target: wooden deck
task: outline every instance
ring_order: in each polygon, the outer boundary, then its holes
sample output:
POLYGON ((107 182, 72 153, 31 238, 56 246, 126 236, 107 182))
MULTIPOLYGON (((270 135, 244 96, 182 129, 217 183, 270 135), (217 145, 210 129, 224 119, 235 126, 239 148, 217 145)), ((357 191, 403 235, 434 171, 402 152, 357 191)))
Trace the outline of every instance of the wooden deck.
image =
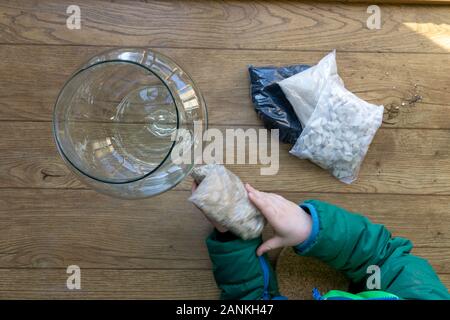
POLYGON ((76 0, 81 8, 81 30, 66 29, 66 7, 74 1, 53 1, 0 0, 0 298, 218 298, 218 293, 213 278, 204 240, 211 228, 199 212, 187 201, 190 181, 183 182, 173 190, 157 197, 138 201, 124 201, 103 196, 82 185, 66 167, 58 156, 51 133, 52 108, 60 88, 69 75, 86 59, 112 46, 146 46, 157 49, 175 59, 189 72, 204 94, 208 106, 210 126, 222 128, 261 126, 250 101, 247 65, 315 63, 330 50, 336 48, 339 71, 348 88, 364 99, 390 107, 401 106, 378 132, 365 161, 357 182, 350 186, 344 185, 310 163, 288 155, 288 146, 281 146, 279 174, 275 177, 259 176, 259 166, 237 165, 230 167, 245 180, 266 191, 277 192, 294 201, 312 198, 326 200, 366 214, 376 222, 385 224, 396 235, 410 238, 415 244, 414 253, 429 259, 443 281, 450 286, 450 7, 438 5, 381 5, 382 25, 381 30, 367 30, 367 4, 226 1, 222 2, 112 2, 76 0), (66 267, 72 264, 80 265, 82 272, 82 290, 66 290, 66 267), (406 108, 400 104, 417 93, 423 100, 406 108))

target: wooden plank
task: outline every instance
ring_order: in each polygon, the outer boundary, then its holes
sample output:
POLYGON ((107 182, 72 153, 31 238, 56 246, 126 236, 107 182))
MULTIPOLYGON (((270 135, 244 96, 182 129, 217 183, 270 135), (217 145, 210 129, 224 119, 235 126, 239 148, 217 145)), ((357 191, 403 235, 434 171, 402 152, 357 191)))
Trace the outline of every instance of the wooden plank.
MULTIPOLYGON (((19 193, 15 190, 0 190, 0 215, 4 228, 0 233, 2 237, 0 253, 0 298, 216 298, 217 293, 208 261, 203 239, 211 227, 194 208, 185 201, 190 192, 172 191, 152 199, 137 201, 127 201, 109 198, 87 190, 23 190, 19 193), (82 291, 69 291, 65 289, 65 267, 70 264, 79 264, 82 269, 82 291), (130 268, 136 269, 106 270, 90 269, 99 267, 130 268), (206 270, 176 270, 181 266, 185 269, 203 267, 206 270), (142 270, 149 267, 171 269, 167 270, 142 270), (13 266, 20 269, 7 269, 13 266)), ((377 223, 384 223, 397 235, 411 238, 418 245, 412 252, 430 260, 435 270, 441 273, 449 272, 447 257, 448 247, 427 247, 449 245, 447 204, 448 196, 409 196, 283 193, 288 198, 295 201, 312 198, 329 201, 356 211, 364 212, 377 223), (431 202, 434 210, 428 211, 431 202)))
POLYGON ((442 248, 438 249, 434 248, 414 248, 412 253, 418 256, 428 260, 433 267, 436 272, 440 274, 443 273, 449 273, 450 270, 449 265, 450 261, 449 256, 450 248, 442 248))
MULTIPOLYGON (((306 160, 301 160, 288 153, 290 146, 284 144, 280 146, 279 170, 276 176, 261 176, 261 165, 237 164, 228 166, 245 181, 252 183, 263 190, 280 191, 325 192, 352 193, 431 194, 450 194, 450 162, 449 157, 450 131, 442 130, 380 129, 377 134, 370 148, 356 182, 350 185, 343 184, 323 170, 306 160)), ((57 153, 52 136, 50 123, 30 122, 0 122, 0 186, 4 188, 86 188, 69 170, 62 161, 57 153)), ((184 181, 176 188, 180 190, 190 190, 190 181, 184 181)))
MULTIPOLYGON (((66 289, 65 284, 67 277, 64 269, 38 270, 5 269, 0 271, 0 299, 7 299, 217 299, 219 295, 210 271, 151 271, 97 270, 82 270, 82 289, 70 291, 66 289), (11 290, 13 287, 18 289, 11 290)), ((450 288, 450 274, 440 274, 439 276, 444 285, 450 288)))
POLYGON ((316 4, 283 1, 269 2, 249 2, 231 1, 219 2, 191 1, 187 4, 179 1, 169 2, 110 2, 81 0, 77 2, 81 9, 81 30, 71 30, 66 27, 66 11, 68 3, 52 0, 35 2, 11 0, 2 2, 0 9, 2 13, 0 22, 3 26, 0 37, 2 43, 69 44, 172 47, 191 47, 228 48, 330 50, 334 48, 344 51, 427 52, 447 52, 446 48, 432 41, 449 31, 450 11, 440 6, 400 6, 382 5, 382 26, 380 30, 369 30, 366 26, 366 21, 369 16, 366 4, 320 3, 316 4))
MULTIPOLYGON (((340 73, 348 88, 362 98, 374 103, 383 104, 388 107, 392 104, 400 106, 400 113, 384 126, 400 128, 439 128, 450 129, 450 118, 441 116, 450 112, 450 84, 447 76, 450 72, 449 56, 432 54, 402 54, 352 53, 338 52, 337 59, 340 73), (415 93, 423 98, 415 107, 401 106, 401 102, 411 98, 415 93)), ((205 96, 211 124, 257 125, 261 123, 254 111, 249 94, 248 65, 283 65, 297 63, 315 64, 327 52, 265 51, 242 50, 172 49, 162 49, 161 51, 179 62, 194 79, 205 96)), ((0 120, 17 120, 50 121, 52 116, 52 109, 59 91, 72 72, 90 57, 108 48, 68 46, 1 46, 0 58, 3 62, 0 66, 0 120)))
POLYGON ((0 299, 12 298, 71 299, 180 299, 216 299, 220 296, 210 270, 115 270, 81 269, 81 290, 67 290, 66 283, 68 275, 65 268, 59 269, 0 269, 0 299))
POLYGON ((450 288, 450 274, 440 274, 438 275, 441 281, 447 288, 447 289, 450 288))
MULTIPOLYGON (((196 269, 209 270, 211 266, 204 241, 212 229, 210 225, 197 209, 187 201, 190 191, 171 191, 151 199, 131 201, 110 198, 90 190, 41 190, 24 189, 19 192, 14 189, 0 189, 0 268, 64 268, 74 263, 82 268, 131 269, 196 269)), ((297 203, 312 198, 333 203, 368 216, 373 222, 383 224, 395 235, 411 239, 415 246, 413 253, 428 259, 437 272, 450 272, 450 264, 447 258, 450 246, 450 217, 448 213, 449 196, 425 196, 345 194, 326 194, 291 192, 283 192, 283 196, 297 203)), ((269 227, 265 233, 265 239, 272 233, 269 227)), ((275 251, 270 257, 276 258, 275 251)))
POLYGON ((209 269, 210 265, 204 241, 212 228, 187 200, 188 194, 185 192, 178 195, 168 193, 156 198, 139 201, 125 201, 102 196, 91 191, 22 190, 19 192, 11 190, 0 190, 0 215, 4 222, 0 228, 0 267, 63 267, 75 263, 81 267, 112 268, 209 269))

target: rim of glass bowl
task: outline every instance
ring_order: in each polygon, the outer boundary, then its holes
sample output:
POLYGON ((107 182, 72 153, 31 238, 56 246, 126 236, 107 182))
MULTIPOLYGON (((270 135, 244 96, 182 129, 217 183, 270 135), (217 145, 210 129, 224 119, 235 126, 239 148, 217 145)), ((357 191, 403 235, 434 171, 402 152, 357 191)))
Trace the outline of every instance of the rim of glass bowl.
MULTIPOLYGON (((74 77, 91 68, 102 64, 118 62, 121 63, 129 63, 144 68, 159 79, 164 85, 170 94, 175 106, 177 122, 176 126, 176 130, 178 130, 180 125, 179 108, 178 103, 166 82, 157 74, 147 66, 132 60, 114 59, 103 60, 98 62, 90 63, 92 60, 105 54, 123 50, 125 49, 119 49, 115 50, 110 50, 93 57, 67 80, 64 84, 59 93, 54 106, 53 117, 53 136, 59 152, 66 161, 81 174, 99 182, 109 184, 126 184, 136 182, 149 176, 160 168, 167 160, 170 156, 178 138, 178 132, 177 135, 177 139, 174 140, 168 152, 161 162, 153 169, 147 173, 139 177, 122 181, 112 181, 101 179, 85 172, 79 168, 66 156, 60 143, 58 137, 56 125, 56 111, 60 97, 66 87, 74 77)), ((194 83, 189 74, 170 58, 154 50, 149 50, 154 54, 156 54, 167 59, 179 67, 182 72, 186 74, 191 83, 190 84, 194 90, 200 101, 203 105, 204 117, 201 121, 204 122, 205 130, 207 127, 207 122, 208 116, 205 102, 203 96, 194 83)), ((126 48, 130 50, 137 49, 137 48, 126 48)), ((191 143, 195 146, 195 140, 191 143)), ((150 49, 144 49, 138 48, 141 50, 148 50, 150 49)), ((193 166, 188 171, 192 170, 193 166)))

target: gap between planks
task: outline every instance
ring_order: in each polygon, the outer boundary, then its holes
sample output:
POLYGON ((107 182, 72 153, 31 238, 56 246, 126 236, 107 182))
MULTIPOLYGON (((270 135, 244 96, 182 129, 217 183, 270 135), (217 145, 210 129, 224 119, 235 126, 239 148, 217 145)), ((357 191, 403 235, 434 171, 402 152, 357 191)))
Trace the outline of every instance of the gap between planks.
MULTIPOLYGON (((218 47, 204 47, 174 46, 129 46, 134 48, 162 50, 167 49, 171 49, 178 50, 176 49, 197 50, 210 50, 233 51, 279 52, 310 53, 327 53, 331 50, 323 49, 292 49, 286 48, 282 49, 276 48, 240 48, 218 47)), ((8 46, 12 47, 17 46, 64 47, 81 47, 100 48, 118 49, 128 47, 130 47, 125 45, 113 45, 91 44, 53 44, 31 43, 5 43, 0 42, 0 46, 8 46)), ((428 53, 417 51, 419 52, 401 51, 390 51, 368 50, 339 50, 339 52, 353 54, 377 54, 375 53, 384 54, 401 54, 414 55, 419 54, 442 55, 450 55, 450 52, 432 52, 428 53)))

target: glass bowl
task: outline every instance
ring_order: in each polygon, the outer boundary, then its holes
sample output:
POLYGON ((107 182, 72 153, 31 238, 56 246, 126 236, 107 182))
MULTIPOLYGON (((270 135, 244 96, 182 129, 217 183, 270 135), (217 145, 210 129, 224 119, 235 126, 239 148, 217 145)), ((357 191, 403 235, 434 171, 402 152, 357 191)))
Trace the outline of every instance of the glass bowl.
POLYGON ((207 117, 206 106, 201 94, 190 77, 182 68, 169 58, 152 50, 136 48, 110 50, 92 58, 70 77, 62 89, 55 104, 53 116, 53 133, 59 153, 71 170, 77 174, 82 181, 101 193, 127 199, 148 197, 164 192, 175 186, 189 174, 194 165, 194 161, 174 161, 173 153, 178 144, 183 144, 182 149, 196 155, 195 149, 201 147, 203 133, 207 126, 207 117), (186 131, 190 135, 186 139, 186 131))

